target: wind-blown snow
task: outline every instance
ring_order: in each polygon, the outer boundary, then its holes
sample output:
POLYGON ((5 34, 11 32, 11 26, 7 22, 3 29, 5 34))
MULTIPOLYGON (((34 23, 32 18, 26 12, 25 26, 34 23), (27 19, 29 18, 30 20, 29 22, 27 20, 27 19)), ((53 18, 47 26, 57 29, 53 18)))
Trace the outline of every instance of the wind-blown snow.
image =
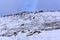
POLYGON ((23 12, 22 13, 18 14, 20 13, 16 14, 9 15, 2 17, 0 17, 0 39, 3 40, 3 39, 6 40, 10 40, 8 39, 13 40, 50 40, 48 39, 53 40, 60 40, 59 36, 60 30, 60 18, 59 20, 60 16, 60 12, 43 12, 37 13, 25 12, 27 13, 23 12), (56 29, 57 29, 57 30, 56 31, 56 29))

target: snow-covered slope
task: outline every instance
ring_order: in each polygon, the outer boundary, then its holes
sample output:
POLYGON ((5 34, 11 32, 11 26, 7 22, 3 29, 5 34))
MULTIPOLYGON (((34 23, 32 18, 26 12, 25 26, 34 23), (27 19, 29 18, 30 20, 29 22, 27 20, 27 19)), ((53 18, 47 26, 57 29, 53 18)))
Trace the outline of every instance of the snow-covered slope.
POLYGON ((26 37, 25 34, 23 34, 19 33, 16 38, 16 40, 60 40, 60 30, 54 30, 50 31, 43 31, 43 32, 39 34, 35 34, 31 36, 26 37))
MULTIPOLYGON (((49 37, 49 35, 53 35, 55 33, 55 31, 53 31, 57 29, 58 31, 56 31, 56 32, 58 32, 58 33, 55 34, 59 34, 59 32, 60 30, 58 30, 58 29, 60 29, 60 12, 40 12, 40 13, 32 13, 32 12, 27 12, 25 13, 25 12, 20 13, 20 14, 18 13, 18 14, 11 14, 11 15, 8 15, 3 17, 0 17, 0 37, 3 37, 5 38, 8 37, 9 38, 9 37, 13 37, 13 40, 25 40, 26 39, 26 40, 35 40, 36 39, 37 40, 38 39, 39 40, 39 38, 41 38, 42 37, 42 39, 40 39, 40 40, 44 40, 44 38, 46 39, 45 37, 47 37, 48 40, 50 39, 48 37, 49 37), (21 39, 21 37, 23 38, 21 39), (50 34, 51 31, 51 34, 50 34), (35 34, 37 34, 35 35, 35 34), (46 36, 44 37, 44 36, 46 36), (37 37, 35 38, 35 37, 37 37), (32 38, 30 39, 30 38, 32 38), (46 32, 46 33, 45 32, 46 32), (46 35, 45 35, 46 34, 46 35), (25 36, 24 35, 25 35, 25 36), (14 37, 15 37, 15 38, 14 37), (24 39, 25 38, 25 39, 24 39), (26 38, 27 38, 27 39, 26 38), (34 38, 34 39, 33 38, 34 38)), ((7 38, 6 40, 8 40, 7 38)), ((52 40, 52 39, 51 39, 52 40)), ((54 39, 53 40, 54 40, 54 39)))

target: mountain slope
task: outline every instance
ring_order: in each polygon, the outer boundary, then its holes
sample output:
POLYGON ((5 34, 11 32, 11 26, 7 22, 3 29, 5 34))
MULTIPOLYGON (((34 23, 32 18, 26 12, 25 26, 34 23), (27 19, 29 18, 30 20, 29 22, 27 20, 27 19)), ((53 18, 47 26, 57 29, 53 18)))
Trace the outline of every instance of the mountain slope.
MULTIPOLYGON (((19 14, 13 14, 2 17, 0 17, 0 37, 10 37, 15 36, 16 38, 16 36, 21 34, 18 33, 22 33, 23 34, 24 33, 26 37, 29 37, 35 35, 37 32, 38 36, 41 35, 39 34, 44 35, 45 30, 46 31, 49 33, 50 31, 54 30, 58 29, 56 30, 60 29, 60 12, 43 12, 39 13, 25 12, 20 13, 22 14, 17 13, 19 14), (43 34, 41 34, 42 32, 43 34), (48 31, 49 31, 49 32, 48 32, 48 31)), ((19 38, 19 36, 17 37, 19 38)), ((20 38, 21 37, 22 37, 21 35, 20 38)), ((54 31, 53 32, 54 34, 54 31)), ((24 37, 25 36, 23 36, 23 37, 24 37)), ((49 34, 48 34, 48 35, 49 35, 49 34)))

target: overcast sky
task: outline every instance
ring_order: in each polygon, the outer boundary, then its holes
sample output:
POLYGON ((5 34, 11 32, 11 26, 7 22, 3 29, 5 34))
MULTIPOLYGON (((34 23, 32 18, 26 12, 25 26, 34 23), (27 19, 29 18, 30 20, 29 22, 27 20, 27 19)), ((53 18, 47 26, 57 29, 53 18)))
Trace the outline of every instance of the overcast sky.
POLYGON ((30 11, 41 10, 45 10, 43 11, 48 10, 60 10, 60 0, 0 0, 0 16, 3 15, 9 14, 12 13, 17 13, 21 11, 30 11))

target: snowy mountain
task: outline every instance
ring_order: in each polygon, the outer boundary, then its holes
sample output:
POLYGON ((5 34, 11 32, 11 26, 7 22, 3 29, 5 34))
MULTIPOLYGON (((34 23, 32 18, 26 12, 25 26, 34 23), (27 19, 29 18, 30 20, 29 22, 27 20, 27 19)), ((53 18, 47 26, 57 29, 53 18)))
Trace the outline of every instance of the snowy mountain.
MULTIPOLYGON (((47 35, 51 35, 54 34, 54 32, 58 32, 58 35, 60 30, 60 12, 37 12, 37 13, 33 13, 33 12, 22 12, 22 13, 18 13, 18 14, 10 14, 10 15, 6 15, 6 16, 0 17, 0 37, 8 38, 11 37, 11 38, 14 36, 15 38, 13 38, 13 40, 35 40, 36 39, 36 40, 44 40, 44 39, 43 39, 44 37, 42 39, 38 39, 41 38, 42 36, 45 36, 45 34, 46 34, 46 37, 47 35), (37 37, 37 38, 34 38, 34 37, 37 37), (31 37, 32 39, 30 39, 31 37), (45 32, 47 32, 45 33, 45 32), (26 38, 24 39, 24 38, 26 38), (58 29, 59 29, 59 30, 58 29), (55 31, 56 30, 56 31, 55 31), (47 34, 46 33, 47 33, 47 34), (51 33, 51 34, 50 33, 51 33), (17 38, 17 39, 16 38, 17 38), (22 38, 22 39, 21 39, 22 38), (33 38, 34 38, 34 39, 33 38)), ((48 36, 47 39, 45 39, 45 40, 49 40, 48 36)), ((5 39, 5 40, 8 40, 8 39, 5 39)), ((53 40, 55 40, 54 38, 53 40)), ((11 40, 12 40, 12 39, 11 40)), ((51 39, 52 40, 52 39, 51 39)))

